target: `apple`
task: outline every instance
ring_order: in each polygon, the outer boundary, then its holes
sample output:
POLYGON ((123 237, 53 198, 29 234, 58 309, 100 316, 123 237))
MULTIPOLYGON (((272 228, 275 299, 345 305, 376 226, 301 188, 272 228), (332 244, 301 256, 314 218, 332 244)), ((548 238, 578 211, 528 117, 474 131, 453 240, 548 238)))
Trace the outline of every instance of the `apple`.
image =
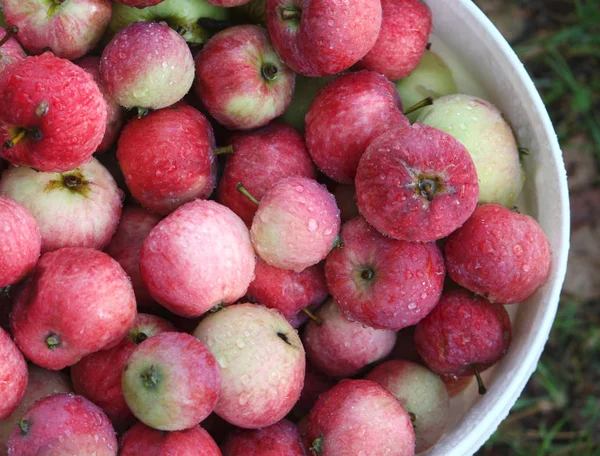
POLYGON ((33 54, 40 54, 48 47, 56 56, 71 60, 78 59, 92 50, 100 40, 111 18, 112 4, 111 0, 2 0, 5 18, 8 24, 17 26, 19 30, 19 41, 26 50, 33 54))
POLYGON ((0 384, 2 387, 0 390, 0 419, 6 418, 12 414, 19 405, 26 391, 28 380, 28 375, 27 364, 22 354, 11 338, 9 333, 0 328, 0 384))
POLYGON ((297 74, 296 78, 294 94, 291 103, 280 119, 300 131, 304 132, 305 128, 305 117, 312 103, 319 91, 325 87, 335 79, 336 75, 321 77, 307 77, 297 74))
POLYGON ((130 205, 125 207, 122 214, 118 228, 105 250, 105 252, 118 262, 130 278, 132 283, 137 303, 138 309, 148 309, 157 307, 157 305, 150 295, 140 273, 139 264, 139 255, 143 242, 151 231, 161 220, 160 216, 144 209, 139 207, 130 205))
POLYGON ((97 160, 93 159, 89 162, 69 172, 60 173, 38 172, 30 168, 10 168, 4 171, 0 183, 0 194, 5 195, 19 202, 33 215, 40 229, 42 242, 42 253, 66 247, 81 247, 101 249, 107 245, 115 232, 121 215, 123 194, 108 171, 97 160))
POLYGON ((231 434, 222 446, 223 448, 223 456, 244 456, 248 455, 259 456, 308 456, 303 443, 298 427, 290 421, 284 419, 274 425, 258 430, 239 430, 231 434))
POLYGON ((305 379, 300 398, 292 410, 292 416, 296 419, 306 417, 311 410, 321 394, 324 393, 336 385, 337 380, 327 376, 314 367, 308 359, 306 365, 305 379))
POLYGON ((438 128, 450 134, 463 144, 473 159, 479 179, 479 204, 496 202, 511 209, 523 189, 525 177, 521 164, 517 143, 511 128, 498 108, 483 99, 461 94, 443 96, 434 101, 433 105, 422 109, 417 119, 418 122, 438 128))
POLYGON ((382 360, 390 354, 396 342, 396 332, 392 330, 380 330, 365 326, 361 323, 349 320, 340 309, 333 299, 329 299, 317 312, 316 316, 321 324, 311 320, 303 330, 302 339, 308 359, 319 371, 329 376, 340 378, 354 376, 369 364, 382 360))
POLYGON ((356 177, 356 191, 358 207, 364 218, 381 233, 396 239, 414 242, 431 242, 445 237, 461 226, 472 214, 477 204, 478 196, 478 177, 474 163, 464 146, 450 135, 438 129, 417 123, 409 128, 397 128, 384 133, 370 145, 360 161, 356 177))
POLYGON ((51 455, 82 455, 117 456, 118 446, 114 430, 108 418, 99 408, 83 397, 72 394, 64 393, 47 397, 35 403, 27 412, 19 422, 13 425, 13 431, 8 443, 8 454, 12 456, 51 455))
POLYGON ((194 62, 191 52, 184 39, 164 23, 146 22, 132 23, 120 30, 104 49, 101 57, 100 70, 101 81, 109 95, 124 108, 140 108, 142 113, 148 109, 161 109, 176 103, 184 97, 192 86, 194 78, 194 62))
POLYGON ((21 291, 16 298, 11 316, 11 328, 16 342, 27 358, 42 367, 53 370, 59 370, 74 364, 88 354, 115 346, 127 333, 133 325, 136 313, 134 294, 129 279, 117 262, 104 253, 92 249, 80 248, 65 248, 42 255, 34 271, 24 284, 21 291))
POLYGON ((351 67, 366 55, 374 45, 380 32, 382 20, 382 8, 380 0, 349 0, 345 2, 339 2, 335 0, 266 0, 266 17, 267 27, 275 49, 285 63, 297 73, 307 76, 323 76, 337 74, 351 67))
POLYGON ((207 347, 197 339, 188 334, 172 332, 163 332, 144 341, 136 347, 127 360, 123 368, 122 379, 122 388, 125 401, 135 416, 146 425, 162 431, 179 431, 195 427, 212 412, 221 394, 220 390, 221 378, 219 365, 207 347))
POLYGON ((2 235, 0 239, 0 250, 2 254, 2 262, 0 262, 0 294, 2 289, 18 282, 28 274, 33 269, 39 258, 41 249, 41 237, 39 228, 36 221, 26 208, 14 200, 0 195, 0 231, 2 235))
POLYGON ((185 41, 193 45, 201 45, 206 43, 214 33, 229 25, 228 20, 229 13, 227 9, 212 5, 205 0, 165 0, 158 2, 154 0, 122 0, 113 5, 113 13, 108 29, 108 35, 112 37, 120 30, 131 23, 145 21, 166 22, 169 26, 183 37, 185 41), (140 8, 136 3, 145 2, 147 7, 140 8))
POLYGON ((159 303, 175 314, 189 318, 201 316, 215 306, 232 303, 244 296, 254 275, 255 257, 248 231, 241 219, 226 207, 212 201, 196 200, 181 207, 159 223, 150 233, 143 244, 140 253, 140 272, 152 297, 159 303))
POLYGON ((66 60, 58 58, 48 52, 38 56, 25 58, 16 62, 3 71, 0 86, 0 156, 16 166, 29 166, 45 172, 68 172, 89 161, 102 140, 106 126, 106 104, 99 88, 91 76, 78 66, 66 60))
POLYGON ((221 369, 221 396, 215 408, 215 413, 230 423, 242 428, 257 429, 273 425, 285 417, 299 398, 304 380, 305 366, 305 353, 298 334, 278 312, 260 306, 244 303, 228 307, 206 316, 194 331, 194 335, 208 347, 214 355, 221 369))
POLYGON ((26 55, 24 51, 16 38, 18 30, 16 26, 11 27, 5 30, 1 24, 0 26, 0 74, 9 66, 13 64, 14 62, 25 59, 26 55))
POLYGON ((269 264, 276 267, 300 272, 309 267, 318 263, 326 257, 335 244, 340 225, 340 212, 332 195, 315 180, 303 177, 289 177, 280 180, 264 193, 254 218, 250 232, 253 246, 260 257, 269 264))
POLYGON ((393 81, 410 75, 418 65, 428 42, 429 36, 432 31, 432 17, 431 12, 427 6, 419 0, 382 0, 382 19, 381 30, 376 42, 372 48, 358 64, 362 67, 380 73, 393 81))
POLYGON ((251 132, 235 134, 231 139, 232 154, 228 154, 224 170, 218 185, 216 197, 218 202, 228 207, 233 211, 250 227, 257 208, 256 204, 251 201, 237 190, 237 183, 243 182, 247 191, 254 197, 258 199, 262 198, 266 190, 283 178, 293 176, 301 176, 314 179, 316 175, 314 165, 305 145, 303 136, 295 129, 281 122, 276 121, 263 128, 251 132))
POLYGON ((120 440, 121 446, 120 456, 173 456, 180 455, 217 456, 222 456, 221 452, 213 439, 206 430, 198 426, 182 431, 177 431, 165 433, 146 426, 142 423, 138 423, 124 434, 120 440))
POLYGON ((284 113, 291 101, 294 90, 295 77, 293 72, 282 62, 272 46, 267 33, 263 28, 253 25, 241 25, 229 28, 215 35, 196 56, 196 75, 195 92, 208 111, 219 123, 232 130, 247 130, 267 125, 270 121, 284 113))
POLYGON ((400 456, 413 456, 415 452, 415 436, 409 415, 394 396, 377 383, 367 380, 344 380, 320 396, 307 419, 305 441, 314 456, 354 456, 362 454, 373 456, 383 456, 392 454, 400 456))
POLYGON ((149 7, 157 5, 164 1, 165 0, 115 0, 116 3, 126 5, 132 7, 143 9, 149 7))
POLYGON ((329 291, 341 309, 350 318, 374 328, 398 330, 415 324, 427 315, 437 304, 442 293, 445 274, 444 261, 440 250, 435 243, 415 243, 397 240, 384 236, 371 227, 364 218, 358 217, 344 224, 341 233, 342 246, 331 252, 326 261, 325 272, 329 291))
POLYGON ((306 142, 308 150, 319 169, 335 181, 349 184, 353 183, 360 158, 373 140, 390 129, 411 126, 408 120, 402 113, 402 105, 394 84, 380 74, 369 71, 359 71, 340 76, 319 92, 313 101, 306 116, 306 142))

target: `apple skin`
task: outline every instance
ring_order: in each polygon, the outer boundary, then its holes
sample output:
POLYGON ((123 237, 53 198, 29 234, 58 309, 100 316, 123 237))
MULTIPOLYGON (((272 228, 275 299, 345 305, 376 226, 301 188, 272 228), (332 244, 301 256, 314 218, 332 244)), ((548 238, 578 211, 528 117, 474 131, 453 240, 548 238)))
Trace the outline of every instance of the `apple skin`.
POLYGON ((3 387, 0 391, 0 419, 5 419, 15 411, 25 394, 28 381, 28 375, 27 364, 22 354, 17 346, 12 340, 9 333, 0 328, 0 383, 3 387))
POLYGON ((349 68, 365 56, 375 44, 381 28, 382 18, 382 9, 380 0, 268 0, 266 4, 266 17, 267 27, 277 53, 297 73, 307 76, 323 76, 337 74, 349 68), (282 17, 282 13, 289 9, 301 12, 301 18, 287 20, 282 17))
POLYGON ((222 446, 223 448, 223 456, 244 456, 248 455, 259 456, 308 456, 298 427, 290 421, 284 419, 279 422, 271 426, 258 430, 239 430, 231 434, 222 446))
POLYGON ((427 6, 419 0, 382 0, 382 19, 381 30, 375 44, 360 62, 358 66, 380 73, 392 80, 400 79, 409 75, 418 65, 428 42, 429 36, 433 29, 431 12, 427 6))
POLYGON ((316 174, 314 165, 305 145, 303 136, 295 129, 279 121, 275 121, 265 127, 251 132, 235 134, 231 139, 233 153, 228 156, 223 173, 218 186, 216 196, 218 202, 228 207, 233 211, 250 227, 257 209, 256 204, 251 201, 237 190, 236 185, 241 182, 253 197, 260 200, 266 191, 281 179, 296 175, 314 179, 316 174))
POLYGON ((363 217, 381 233, 396 239, 414 242, 429 242, 444 238, 461 226, 472 214, 477 204, 479 188, 476 168, 468 152, 461 143, 450 135, 438 129, 417 123, 408 128, 391 129, 373 141, 361 159, 356 176, 356 192, 358 207, 363 217))
POLYGON ((535 293, 548 279, 551 263, 551 251, 547 237, 538 222, 530 216, 514 212, 496 203, 492 203, 479 206, 467 222, 449 237, 444 248, 448 273, 456 283, 494 302, 512 304, 525 301, 535 293))
POLYGON ((305 322, 308 317, 301 312, 303 308, 311 308, 322 304, 329 294, 326 286, 323 265, 321 264, 312 266, 299 273, 290 270, 286 270, 273 267, 258 257, 255 270, 255 278, 249 285, 247 296, 249 300, 279 311, 295 329, 305 322))
POLYGON ((197 199, 207 199, 216 185, 215 140, 211 125, 199 111, 182 103, 178 104, 153 112, 142 118, 134 118, 124 128, 119 139, 117 154, 119 163, 132 196, 146 208, 162 215, 167 215, 185 203, 197 199), (140 149, 144 150, 143 154, 139 153, 140 149))
POLYGON ((333 299, 329 299, 315 314, 323 323, 319 325, 313 321, 309 321, 302 334, 302 339, 308 359, 318 370, 331 377, 343 378, 353 376, 358 373, 369 364, 382 360, 390 354, 396 342, 396 332, 392 330, 378 330, 350 320, 345 316, 333 299))
POLYGON ((146 425, 162 431, 179 431, 195 427, 212 412, 220 396, 221 375, 218 363, 207 347, 197 339, 188 334, 173 332, 163 332, 144 341, 136 347, 127 360, 122 372, 122 388, 125 401, 135 416, 146 425))
POLYGON ((135 294, 138 309, 147 309, 156 308, 157 305, 150 295, 140 273, 139 264, 139 254, 144 241, 154 227, 163 219, 158 215, 137 206, 126 206, 123 211, 118 228, 105 250, 105 252, 118 262, 130 278, 135 294))
POLYGON ((111 420, 117 429, 124 429, 135 423, 136 419, 126 404, 123 394, 121 384, 122 371, 130 355, 142 341, 161 333, 175 331, 174 327, 167 321, 157 316, 146 314, 138 314, 133 326, 126 337, 116 346, 110 349, 96 352, 85 357, 71 367, 70 372, 75 392, 85 397, 101 408, 111 420))
POLYGON ((39 228, 36 221, 26 208, 16 201, 0 194, 0 230, 3 234, 0 238, 0 250, 2 254, 2 261, 0 265, 0 290, 18 282, 34 269, 39 257, 41 249, 41 237, 39 228))
POLYGON ((115 100, 107 93, 100 80, 100 72, 99 68, 100 62, 100 58, 95 56, 89 56, 74 62, 92 76, 100 89, 106 102, 107 112, 106 129, 102 141, 96 150, 96 153, 106 152, 112 146, 118 137, 124 122, 124 114, 123 110, 115 100))
POLYGON ((194 61, 190 50, 184 39, 165 24, 152 22, 140 22, 131 24, 120 30, 105 48, 102 54, 100 66, 101 82, 111 97, 122 106, 128 108, 161 109, 176 103, 186 95, 193 84, 194 76, 194 61))
POLYGON ((38 401, 44 398, 55 394, 72 392, 72 387, 68 377, 64 372, 58 371, 49 371, 29 363, 28 368, 28 379, 27 388, 23 397, 18 407, 14 410, 12 414, 4 419, 0 420, 0 456, 7 456, 7 443, 16 422, 22 419, 26 412, 38 401))
POLYGON ((163 2, 165 0, 115 0, 116 3, 122 4, 124 5, 141 9, 149 7, 155 6, 163 2))
POLYGON ((305 375, 305 353, 298 334, 278 312, 256 305, 245 303, 228 307, 206 316, 194 331, 194 335, 210 348, 221 368, 221 397, 215 408, 215 413, 230 423, 242 428, 255 429, 266 427, 276 423, 286 416, 300 396, 305 375))
POLYGON ((300 272, 309 267, 318 263, 326 257, 336 241, 340 225, 340 212, 333 197, 326 188, 313 179, 301 177, 289 177, 280 180, 264 193, 253 221, 250 233, 253 245, 258 255, 269 264, 276 267, 300 272))
POLYGON ((413 456, 415 452, 415 434, 408 414, 393 395, 377 383, 367 380, 343 380, 321 396, 307 418, 305 441, 308 446, 320 450, 314 452, 322 456, 355 456, 361 454, 372 456, 383 456, 391 454, 402 456, 413 456))
POLYGON ((136 312, 134 293, 128 277, 117 262, 104 253, 92 249, 78 248, 66 248, 44 254, 40 259, 34 271, 24 284, 16 299, 11 317, 11 329, 17 344, 27 358, 42 367, 52 370, 59 370, 74 364, 88 354, 115 346, 127 333, 134 323, 136 312))
POLYGON ((38 56, 28 57, 15 63, 4 70, 0 84, 0 144, 14 139, 22 129, 27 129, 25 137, 11 148, 4 147, 0 148, 0 156, 16 166, 29 166, 45 172, 63 172, 70 171, 88 162, 102 140, 106 125, 106 104, 99 88, 91 76, 78 66, 48 52, 38 56))
POLYGON ((70 0, 66 2, 56 2, 44 0, 3 0, 3 7, 6 20, 9 25, 15 25, 19 27, 18 39, 22 46, 32 54, 41 54, 45 48, 50 48, 56 56, 71 60, 78 59, 92 50, 100 40, 110 21, 113 3, 109 0, 70 0))
POLYGON ((0 184, 0 194, 8 196, 19 202, 33 215, 40 229, 42 241, 42 252, 47 252, 66 247, 81 247, 103 249, 110 241, 117 228, 121 214, 123 194, 108 171, 95 158, 88 163, 65 174, 38 172, 30 168, 10 168, 2 173, 0 184))
POLYGON ((206 430, 199 426, 182 431, 176 431, 167 433, 150 428, 142 423, 139 423, 130 429, 121 437, 120 442, 121 449, 120 456, 188 456, 222 456, 221 451, 213 439, 206 430))
POLYGON ((526 176, 521 166, 517 142, 510 126, 496 107, 483 99, 461 94, 443 96, 435 100, 433 105, 424 108, 420 111, 417 121, 440 129, 450 134, 463 144, 473 159, 479 179, 479 204, 498 202, 509 209, 514 205, 522 190, 526 176))
POLYGON ((98 407, 83 397, 67 393, 47 397, 35 403, 23 417, 23 422, 13 425, 13 431, 8 443, 8 454, 12 456, 47 455, 51 456, 79 454, 77 455, 116 456, 118 449, 116 436, 109 419, 98 407))
POLYGON ((405 409, 415 417, 412 422, 415 431, 416 443, 415 453, 420 453, 432 447, 442 436, 449 422, 450 414, 449 396, 445 385, 441 378, 424 367, 408 361, 392 360, 379 365, 368 374, 364 379, 373 381, 381 385, 394 395, 405 409))
POLYGON ((242 25, 229 28, 215 35, 196 56, 196 75, 195 92, 210 114, 222 125, 233 130, 249 130, 267 125, 270 121, 284 113, 291 101, 294 92, 295 74, 280 59, 272 47, 268 34, 263 28, 253 25, 242 25))
MULTIPOLYGON (((13 64, 14 62, 25 59, 26 55, 23 49, 17 39, 13 37, 11 38, 5 43, 0 47, 0 74, 9 66, 13 64)), ((0 41, 6 36, 6 31, 1 24, 0 27, 0 41)))
POLYGON ((189 318, 201 316, 218 304, 231 304, 244 296, 254 275, 255 257, 248 231, 242 220, 226 207, 212 201, 196 200, 181 207, 159 223, 150 233, 144 242, 140 254, 140 271, 151 295, 156 301, 175 314, 189 318))
POLYGON ((319 92, 313 101, 306 116, 306 143, 310 154, 319 169, 335 181, 349 184, 353 183, 360 158, 373 140, 392 128, 409 127, 410 123, 402 113, 402 104, 394 84, 380 74, 366 70, 345 74, 336 79, 319 92))
POLYGON ((342 227, 341 236, 343 246, 333 250, 326 260, 325 272, 329 290, 335 300, 348 317, 373 328, 398 330, 415 324, 427 315, 437 304, 442 293, 445 274, 444 261, 440 250, 435 243, 414 243, 396 240, 382 235, 367 223, 364 218, 358 217, 348 222, 342 227))

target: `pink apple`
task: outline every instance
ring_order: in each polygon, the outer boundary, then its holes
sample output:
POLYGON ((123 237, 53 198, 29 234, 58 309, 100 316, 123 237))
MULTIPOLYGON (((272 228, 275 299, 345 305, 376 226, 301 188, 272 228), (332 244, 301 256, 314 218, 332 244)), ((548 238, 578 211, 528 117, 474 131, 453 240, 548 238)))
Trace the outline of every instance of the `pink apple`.
POLYGON ((13 425, 13 431, 8 443, 8 454, 12 456, 51 455, 82 455, 117 456, 118 446, 114 431, 108 418, 99 408, 83 397, 72 394, 58 394, 42 399, 34 404, 17 424, 13 425))
POLYGON ((16 35, 15 31, 19 32, 18 29, 14 27, 6 30, 0 26, 0 74, 9 66, 15 62, 24 59, 26 55, 19 42, 15 37, 16 35))
POLYGON ((196 80, 195 89, 196 93, 210 114, 220 123, 229 129, 246 130, 264 126, 285 112, 291 101, 294 89, 295 75, 282 61, 272 47, 267 31, 256 25, 242 25, 229 28, 215 35, 196 56, 196 80))
POLYGON ((2 260, 0 264, 0 290, 18 282, 23 278, 33 269, 39 258, 41 246, 41 236, 37 222, 26 208, 13 199, 1 195, 0 189, 0 231, 2 235, 0 239, 0 250, 2 254, 2 260))
POLYGON ((133 325, 136 313, 134 294, 129 279, 117 262, 104 253, 92 249, 78 248, 66 248, 42 255, 35 270, 25 283, 15 302, 11 318, 11 328, 16 342, 27 358, 39 366, 54 370, 60 370, 75 363, 85 356, 96 351, 113 347, 124 337, 133 325))
POLYGON ((230 423, 242 428, 257 429, 272 425, 284 418, 299 398, 304 378, 305 368, 305 354, 298 334, 280 314, 264 307, 246 303, 228 307, 206 316, 194 332, 194 336, 201 340, 213 353, 221 368, 221 397, 215 408, 215 412, 230 423))
POLYGON ((380 31, 382 19, 382 9, 380 0, 350 0, 343 2, 332 0, 266 0, 266 16, 267 26, 275 48, 282 59, 296 72, 306 76, 321 76, 337 74, 349 68, 366 55, 375 43, 380 31))
POLYGON ((411 126, 408 120, 402 113, 402 104, 395 85, 379 73, 368 71, 360 71, 343 75, 333 81, 317 94, 306 116, 306 143, 309 151, 318 168, 331 178, 339 182, 348 184, 353 183, 360 158, 373 140, 391 128, 411 126))
POLYGON ((13 413, 21 401, 25 393, 28 380, 27 364, 22 354, 19 349, 12 340, 9 333, 0 328, 0 384, 3 388, 0 388, 0 419, 4 419, 13 413))
POLYGON ((236 187, 239 182, 243 182, 245 187, 254 198, 260 200, 266 190, 283 178, 296 175, 314 179, 316 177, 314 165, 304 143, 304 138, 296 129, 278 121, 276 121, 261 129, 247 133, 240 133, 233 136, 231 140, 233 151, 227 158, 224 171, 219 183, 217 191, 217 200, 238 214, 247 225, 251 226, 257 206, 238 191, 236 187))
POLYGON ((40 229, 42 241, 42 251, 47 252, 66 247, 81 247, 103 249, 109 242, 117 228, 121 214, 123 194, 108 171, 97 160, 93 159, 88 163, 68 172, 62 173, 37 172, 33 169, 24 167, 5 170, 0 181, 0 194, 5 195, 19 202, 33 215, 40 229))
POLYGON ((135 294, 137 305, 139 309, 144 308, 152 308, 156 307, 156 303, 151 297, 144 282, 143 282, 139 268, 139 255, 143 242, 151 231, 161 220, 160 216, 137 206, 126 206, 123 211, 118 228, 105 250, 105 252, 118 261, 131 280, 135 294))
POLYGON ((255 215, 251 230, 252 243, 259 256, 269 264, 276 267, 300 272, 324 259, 335 244, 340 225, 340 212, 333 197, 324 186, 312 179, 301 177, 289 177, 279 181, 265 192, 255 215))
POLYGON ((195 427, 212 412, 221 394, 220 390, 221 378, 219 365, 207 347, 197 339, 187 334, 172 332, 164 332, 142 342, 130 355, 123 369, 122 378, 123 395, 127 404, 135 416, 146 425, 162 431, 178 431, 195 427))
POLYGON ((274 425, 258 430, 239 430, 230 435, 223 445, 223 456, 245 456, 249 455, 258 456, 308 456, 303 443, 298 427, 290 421, 284 419, 274 425))
POLYGON ((198 317, 219 304, 230 304, 244 296, 254 275, 255 257, 247 228, 240 218, 227 208, 212 201, 195 200, 181 207, 158 224, 150 233, 144 242, 140 254, 140 271, 151 295, 154 299, 173 313, 187 317, 198 317))
POLYGON ((119 163, 132 196, 146 208, 163 215, 167 215, 182 205, 197 198, 202 199, 208 198, 216 184, 215 141, 211 125, 199 111, 183 103, 178 104, 153 112, 142 118, 134 118, 126 125, 119 139, 117 155, 119 163), (140 154, 140 147, 145 152, 140 154))
POLYGON ((3 0, 3 8, 6 21, 10 25, 15 25, 19 28, 18 39, 25 49, 34 54, 38 54, 48 47, 56 56, 71 60, 79 58, 91 51, 100 40, 106 29, 111 18, 112 4, 110 0, 54 0, 50 2, 46 0, 3 0))

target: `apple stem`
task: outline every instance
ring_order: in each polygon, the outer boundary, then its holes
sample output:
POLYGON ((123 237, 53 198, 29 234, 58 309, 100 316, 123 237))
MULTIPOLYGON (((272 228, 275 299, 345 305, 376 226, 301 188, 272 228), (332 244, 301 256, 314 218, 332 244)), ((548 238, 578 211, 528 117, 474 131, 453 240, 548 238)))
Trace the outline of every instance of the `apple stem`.
POLYGON ((275 80, 278 72, 278 67, 272 64, 265 64, 264 66, 263 64, 261 71, 263 76, 266 80, 271 81, 275 80))
POLYGON ((280 15, 283 20, 297 20, 301 18, 301 12, 299 9, 295 8, 284 8, 282 9, 281 10, 280 15))
POLYGON ((234 153, 234 150, 233 145, 227 145, 229 146, 225 146, 214 149, 214 154, 217 155, 226 154, 230 154, 234 153))
POLYGON ((323 438, 324 437, 320 436, 312 442, 311 446, 308 450, 314 455, 321 455, 323 451, 323 438))
POLYGON ((236 186, 237 191, 244 195, 247 198, 253 203, 258 206, 260 203, 255 197, 251 195, 241 182, 238 182, 236 186))
POLYGON ((473 371, 477 381, 478 387, 478 392, 481 396, 487 393, 487 389, 482 379, 479 371, 475 364, 472 364, 471 367, 473 371))
POLYGON ((61 341, 59 336, 55 334, 50 334, 46 339, 45 341, 48 349, 52 351, 57 348, 61 346, 61 341))
POLYGON ((29 432, 31 427, 31 423, 30 422, 26 420, 20 419, 21 420, 17 420, 16 424, 19 426, 20 431, 23 436, 27 435, 29 432))
POLYGON ((27 132, 27 130, 23 129, 19 129, 18 133, 12 138, 4 143, 4 148, 9 149, 13 148, 16 144, 18 144, 25 136, 27 132))
POLYGON ((13 25, 12 26, 8 28, 5 35, 0 41, 0 47, 4 45, 7 41, 16 36, 19 30, 17 26, 13 25))
POLYGON ((429 97, 428 97, 414 105, 406 109, 403 113, 405 116, 410 114, 424 107, 429 106, 433 104, 433 98, 429 97))
POLYGON ((322 320, 313 313, 307 308, 303 308, 302 311, 304 313, 313 321, 319 326, 321 326, 323 322, 322 321, 322 320))

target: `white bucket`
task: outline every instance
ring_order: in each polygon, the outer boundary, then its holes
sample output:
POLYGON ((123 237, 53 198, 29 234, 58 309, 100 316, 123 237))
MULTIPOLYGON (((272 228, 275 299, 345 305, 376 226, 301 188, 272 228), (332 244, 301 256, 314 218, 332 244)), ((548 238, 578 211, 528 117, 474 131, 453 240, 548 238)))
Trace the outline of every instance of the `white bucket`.
POLYGON ((519 145, 530 150, 524 161, 527 180, 519 206, 538 220, 548 237, 552 250, 552 267, 548 283, 526 302, 516 306, 507 306, 513 321, 513 340, 507 356, 492 370, 485 373, 488 394, 479 397, 475 383, 452 401, 452 425, 436 446, 424 454, 431 456, 470 456, 483 445, 510 411, 536 367, 554 320, 565 275, 569 245, 570 218, 567 180, 561 151, 550 119, 535 86, 518 58, 500 33, 471 0, 423 0, 431 8, 434 24, 433 51, 441 55, 452 68, 461 92, 484 97, 497 106, 513 126, 519 145))

